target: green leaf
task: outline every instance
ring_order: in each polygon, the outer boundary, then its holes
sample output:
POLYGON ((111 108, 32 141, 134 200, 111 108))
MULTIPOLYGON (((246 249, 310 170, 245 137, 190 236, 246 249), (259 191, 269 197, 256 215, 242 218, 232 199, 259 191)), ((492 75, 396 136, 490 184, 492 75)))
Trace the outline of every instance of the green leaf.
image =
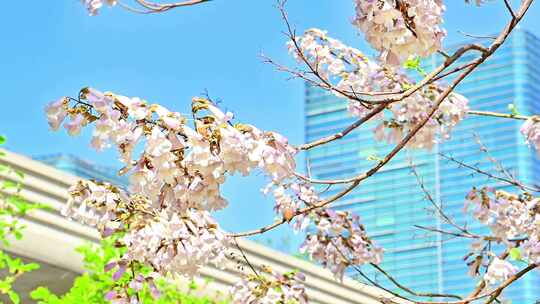
POLYGON ((521 260, 522 256, 519 248, 512 248, 509 252, 510 258, 513 260, 521 260))
POLYGON ((8 292, 8 295, 11 300, 14 304, 19 304, 20 302, 20 298, 18 294, 13 291, 9 291, 11 292, 8 292))
POLYGON ((421 75, 426 76, 427 74, 423 68, 422 70, 420 58, 421 57, 417 56, 415 57, 410 57, 404 62, 403 67, 410 70, 416 71, 421 74, 421 75))
POLYGON ((17 176, 22 179, 24 179, 24 175, 25 176, 23 172, 19 170, 16 170, 14 171, 17 176))
POLYGON ((17 240, 21 240, 23 236, 21 231, 17 230, 16 230, 13 232, 15 237, 17 240))
POLYGON ((14 280, 12 276, 9 276, 2 280, 0 280, 0 291, 3 293, 7 293, 11 290, 12 286, 12 284, 14 280))
POLYGON ((411 57, 407 59, 404 63, 404 67, 408 69, 412 69, 415 70, 420 67, 420 57, 416 56, 417 57, 411 57))
POLYGON ((366 160, 371 161, 382 161, 382 158, 381 158, 376 155, 371 155, 367 157, 366 160))
POLYGON ((192 280, 189 285, 189 289, 194 290, 198 289, 198 287, 197 283, 193 280, 192 280))
POLYGON ((6 143, 7 139, 4 135, 0 135, 0 145, 2 145, 6 143))
POLYGON ((40 267, 40 265, 36 263, 29 263, 21 266, 20 270, 24 272, 28 272, 39 269, 40 267))
POLYGON ((43 287, 38 287, 37 289, 33 290, 30 294, 31 298, 34 300, 47 300, 51 295, 51 293, 47 288, 43 287))
POLYGON ((508 106, 507 106, 509 110, 510 110, 512 115, 517 116, 515 115, 519 115, 519 112, 516 105, 513 102, 512 104, 508 104, 508 106))
POLYGON ((18 183, 16 183, 12 181, 8 180, 4 180, 2 186, 3 189, 7 189, 18 188, 18 183))

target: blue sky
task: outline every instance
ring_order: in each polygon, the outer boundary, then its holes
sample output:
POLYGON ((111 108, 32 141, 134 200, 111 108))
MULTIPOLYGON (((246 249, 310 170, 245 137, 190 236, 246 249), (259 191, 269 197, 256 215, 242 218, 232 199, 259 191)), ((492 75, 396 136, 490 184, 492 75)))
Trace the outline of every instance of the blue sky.
MULTIPOLYGON (((49 131, 43 113, 45 103, 65 95, 75 95, 81 87, 88 86, 130 96, 138 96, 181 112, 189 111, 191 98, 207 90, 212 98, 222 100, 221 106, 234 112, 241 121, 252 123, 263 129, 275 130, 287 136, 294 144, 303 142, 303 83, 298 80, 288 80, 286 75, 263 63, 258 54, 262 52, 283 63, 292 64, 285 47, 284 26, 274 5, 275 0, 216 0, 204 5, 176 10, 156 15, 136 15, 117 8, 105 8, 98 17, 89 17, 78 0, 57 0, 53 1, 3 1, 0 22, 0 71, 2 75, 0 89, 0 133, 8 136, 8 148, 16 152, 29 155, 38 155, 62 152, 74 154, 86 159, 107 165, 118 166, 113 151, 98 154, 89 148, 89 132, 78 138, 67 137, 63 132, 53 133, 49 131)), ((350 24, 354 12, 352 0, 289 0, 288 9, 291 21, 300 32, 311 27, 327 29, 329 34, 365 51, 370 49, 350 24)), ((271 202, 263 199, 259 193, 262 182, 257 177, 246 180, 235 179, 227 185, 226 192, 232 206, 220 215, 226 229, 237 230, 256 228, 258 223, 272 222, 271 202)), ((448 8, 445 20, 449 35, 447 43, 461 42, 465 37, 457 30, 473 34, 492 34, 502 28, 508 18, 501 1, 494 1, 480 8, 463 4, 464 0, 447 0, 448 8)), ((540 36, 540 14, 538 3, 534 3, 522 27, 540 36)), ((280 239, 282 232, 278 231, 272 236, 264 236, 280 239)))

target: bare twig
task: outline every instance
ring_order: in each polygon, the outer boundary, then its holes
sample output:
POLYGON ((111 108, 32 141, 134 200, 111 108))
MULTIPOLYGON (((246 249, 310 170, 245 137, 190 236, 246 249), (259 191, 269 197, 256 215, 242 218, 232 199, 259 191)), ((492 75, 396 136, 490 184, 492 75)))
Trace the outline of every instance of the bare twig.
POLYGON ((258 277, 259 277, 259 274, 254 267, 250 262, 244 252, 244 251, 239 245, 236 239, 234 237, 233 239, 235 245, 240 252, 243 258, 250 268, 254 274, 258 277))
POLYGON ((511 15, 513 20, 517 19, 516 18, 516 16, 511 5, 508 0, 504 0, 504 3, 507 9, 511 15))
POLYGON ((489 172, 483 170, 479 168, 465 163, 451 156, 443 154, 444 153, 439 153, 442 157, 448 160, 456 163, 460 166, 466 168, 493 179, 510 184, 510 185, 525 189, 529 191, 540 192, 540 188, 524 185, 514 180, 503 177, 497 176, 489 172))
POLYGON ((520 120, 526 120, 532 118, 539 119, 535 116, 530 116, 518 115, 503 113, 493 112, 487 111, 483 111, 469 110, 467 113, 472 115, 487 116, 493 117, 504 118, 520 120))
POLYGON ((149 1, 141 0, 134 0, 143 7, 147 9, 146 13, 158 13, 167 11, 176 8, 196 5, 211 1, 212 0, 189 0, 171 3, 162 4, 149 1))

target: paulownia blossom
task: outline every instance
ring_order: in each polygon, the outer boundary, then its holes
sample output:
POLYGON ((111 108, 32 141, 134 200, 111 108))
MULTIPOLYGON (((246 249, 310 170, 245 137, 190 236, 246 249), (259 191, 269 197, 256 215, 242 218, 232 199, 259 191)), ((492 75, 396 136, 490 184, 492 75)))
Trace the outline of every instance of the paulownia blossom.
MULTIPOLYGON (((321 231, 319 240, 310 239, 310 247, 318 240, 330 250, 328 242, 332 234, 343 236, 335 243, 351 261, 338 263, 337 255, 330 256, 328 261, 321 261, 319 253, 313 252, 313 257, 335 272, 337 277, 342 277, 344 266, 380 261, 380 251, 375 250, 356 218, 341 213, 325 212, 313 212, 309 215, 296 213, 303 207, 315 205, 320 199, 312 187, 296 179, 294 174, 296 149, 289 145, 286 138, 274 132, 263 132, 250 125, 233 123, 233 113, 224 113, 208 99, 194 98, 192 104, 193 127, 187 126, 187 119, 180 113, 170 111, 161 106, 141 100, 85 88, 80 93, 80 99, 63 98, 48 105, 46 111, 51 129, 56 130, 63 124, 70 135, 77 135, 82 128, 94 123, 91 145, 98 151, 110 147, 116 147, 124 167, 118 174, 129 174, 129 189, 123 190, 109 184, 95 181, 82 181, 70 189, 70 199, 63 212, 67 216, 97 227, 104 237, 116 232, 122 232, 121 244, 126 247, 126 252, 117 263, 118 269, 113 276, 119 277, 126 268, 138 263, 152 267, 155 274, 179 273, 190 276, 195 275, 200 267, 209 264, 222 265, 229 241, 209 212, 225 208, 228 204, 221 194, 221 186, 228 176, 238 173, 246 176, 255 170, 261 170, 270 181, 266 191, 271 191, 276 200, 275 211, 289 222, 295 216, 294 229, 304 230, 312 220, 321 231), (328 231, 320 227, 324 221, 334 222, 335 227, 328 231), (343 224, 342 231, 336 229, 343 224)), ((297 294, 298 287, 291 287, 290 294, 297 294)), ((120 292, 113 296, 125 300, 120 292)))
POLYGON ((442 0, 355 0, 356 10, 356 16, 353 22, 364 34, 366 39, 375 49, 380 51, 382 60, 388 64, 397 65, 411 56, 427 57, 440 49, 443 40, 446 36, 446 32, 441 26, 443 22, 442 16, 446 8, 442 0))
MULTIPOLYGON (((516 250, 518 243, 524 258, 527 259, 529 264, 536 264, 540 263, 540 199, 532 197, 530 194, 516 195, 500 190, 496 190, 492 188, 486 188, 478 189, 474 188, 467 196, 465 204, 465 211, 472 207, 472 215, 480 222, 488 226, 493 234, 497 241, 503 244, 510 250, 516 250)), ((505 280, 510 274, 515 273, 515 267, 508 263, 494 259, 488 268, 486 273, 487 279, 491 282, 505 280)))
MULTIPOLYGON (((298 61, 305 59, 323 80, 322 86, 332 91, 336 96, 349 99, 349 111, 352 115, 363 117, 374 107, 368 103, 369 98, 365 92, 389 93, 402 92, 416 85, 404 72, 395 67, 380 64, 369 59, 360 51, 345 45, 340 41, 329 37, 326 32, 318 29, 309 29, 303 35, 288 43, 289 50, 298 61)), ((409 96, 399 101, 389 104, 386 110, 373 117, 381 122, 375 129, 375 138, 380 141, 384 140, 391 143, 397 143, 426 116, 428 111, 432 108, 436 99, 446 88, 443 84, 432 83, 417 90, 409 96)), ((462 95, 452 92, 442 103, 426 124, 408 143, 408 147, 431 149, 435 143, 449 138, 451 130, 465 117, 468 110, 468 100, 462 95)))
POLYGON ((101 92, 93 89, 83 89, 80 94, 81 100, 64 98, 52 103, 46 108, 47 118, 52 129, 57 129, 63 124, 70 135, 78 135, 81 129, 91 123, 95 125, 91 145, 99 151, 112 145, 116 147, 125 166, 119 174, 130 174, 129 193, 108 184, 90 181, 77 183, 70 191, 71 197, 64 211, 67 216, 98 227, 104 237, 121 230, 124 234, 121 241, 127 250, 121 261, 122 266, 137 262, 151 266, 155 272, 162 274, 174 272, 193 276, 201 266, 211 263, 220 265, 224 259, 227 246, 227 238, 208 212, 224 208, 228 202, 221 196, 220 188, 227 176, 238 172, 245 175, 258 168, 266 173, 274 185, 293 176, 295 165, 294 157, 296 150, 287 144, 287 139, 277 133, 261 131, 252 126, 231 123, 232 114, 222 112, 207 99, 197 98, 193 100, 192 113, 195 118, 194 129, 188 126, 184 117, 176 112, 171 112, 161 106, 138 99, 101 92), (134 159, 135 150, 142 152, 134 159))
POLYGON ((534 147, 540 155, 540 120, 535 116, 534 116, 530 118, 526 120, 526 121, 522 126, 520 130, 523 135, 525 136, 526 140, 526 142, 534 147))
POLYGON ((129 195, 120 189, 106 183, 87 181, 80 181, 70 189, 70 198, 62 213, 81 222, 96 226, 104 237, 108 236, 115 232, 122 231, 123 235, 119 242, 128 249, 121 259, 120 265, 127 265, 134 261, 152 266, 157 273, 164 274, 171 272, 181 273, 187 275, 194 275, 201 266, 211 263, 220 266, 225 259, 225 252, 227 248, 227 239, 217 223, 212 218, 207 211, 191 208, 183 210, 171 205, 163 208, 155 208, 152 202, 145 197, 137 194, 129 195))
POLYGON ((518 268, 507 261, 495 257, 492 261, 488 267, 484 278, 488 284, 493 285, 501 282, 506 280, 517 272, 518 268))
POLYGON ((357 215, 352 215, 348 212, 336 211, 329 209, 324 210, 315 211, 316 215, 313 215, 315 226, 314 232, 308 233, 300 249, 300 253, 307 253, 310 258, 320 263, 331 270, 336 278, 342 279, 346 268, 352 265, 362 265, 368 263, 373 263, 377 264, 381 263, 383 250, 375 245, 373 241, 368 238, 365 229, 361 224, 357 215))
POLYGON ((293 272, 282 274, 276 272, 268 267, 263 267, 264 274, 252 274, 245 277, 231 288, 232 299, 233 303, 244 304, 250 304, 254 303, 261 304, 267 304, 290 303, 303 304, 308 303, 308 298, 306 294, 304 285, 305 277, 302 273, 297 272, 293 272))

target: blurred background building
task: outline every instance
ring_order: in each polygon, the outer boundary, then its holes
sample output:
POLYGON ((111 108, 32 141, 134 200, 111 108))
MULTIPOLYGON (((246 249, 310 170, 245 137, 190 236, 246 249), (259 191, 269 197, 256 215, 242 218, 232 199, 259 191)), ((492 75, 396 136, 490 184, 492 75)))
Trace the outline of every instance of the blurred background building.
MULTIPOLYGON (((538 184, 540 180, 540 162, 533 149, 528 148, 519 130, 522 122, 469 115, 452 133, 451 140, 435 146, 432 151, 404 150, 379 172, 364 182, 334 207, 340 210, 349 210, 360 215, 370 235, 386 249, 382 267, 389 272, 402 284, 416 291, 458 294, 468 294, 474 287, 476 281, 467 276, 467 267, 462 258, 468 253, 471 240, 451 237, 427 231, 418 227, 452 230, 440 217, 434 216, 435 203, 460 225, 466 225, 471 231, 487 234, 488 230, 462 213, 464 198, 473 186, 495 186, 500 189, 517 190, 461 166, 451 158, 496 175, 512 175, 527 184, 538 184), (433 203, 425 197, 428 193, 433 199, 433 203)), ((493 56, 460 84, 457 91, 470 99, 470 109, 510 113, 508 105, 512 104, 522 114, 540 113, 540 39, 525 31, 519 29, 493 56)), ((373 124, 368 124, 344 138, 307 152, 307 163, 315 179, 334 179, 354 176, 365 171, 375 164, 378 157, 384 157, 393 146, 373 140, 373 124)), ((305 113, 306 123, 305 127, 306 143, 338 132, 355 121, 347 112, 347 101, 320 89, 308 86, 306 88, 305 113)), ((540 275, 531 273, 507 290, 503 295, 517 303, 531 303, 540 298, 540 275)), ((363 271, 391 287, 380 273, 368 267, 363 271)), ((426 70, 435 67, 441 60, 440 56, 425 61, 426 70)), ((462 58, 455 66, 465 63, 476 55, 472 53, 462 58)), ((341 190, 341 186, 334 186, 324 194, 329 196, 341 190)), ((359 275, 352 270, 349 275, 359 275)))
POLYGON ((34 159, 68 173, 86 179, 92 179, 109 182, 109 183, 122 186, 127 187, 128 183, 128 178, 125 176, 119 176, 117 173, 118 169, 105 166, 101 166, 73 155, 59 153, 57 154, 37 156, 34 159))

